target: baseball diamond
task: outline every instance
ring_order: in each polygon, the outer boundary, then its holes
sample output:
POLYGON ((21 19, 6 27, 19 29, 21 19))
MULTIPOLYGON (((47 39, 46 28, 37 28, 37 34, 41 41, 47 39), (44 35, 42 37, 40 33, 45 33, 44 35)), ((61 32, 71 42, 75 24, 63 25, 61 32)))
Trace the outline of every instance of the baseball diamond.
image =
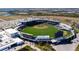
POLYGON ((48 41, 49 42, 50 41, 55 42, 59 42, 63 40, 67 40, 69 38, 74 36, 74 34, 75 36, 74 31, 71 26, 69 26, 63 23, 61 23, 58 21, 56 21, 51 19, 47 19, 33 18, 28 18, 28 20, 22 21, 19 23, 17 31, 18 29, 21 33, 22 37, 23 38, 27 40, 38 41, 48 41))

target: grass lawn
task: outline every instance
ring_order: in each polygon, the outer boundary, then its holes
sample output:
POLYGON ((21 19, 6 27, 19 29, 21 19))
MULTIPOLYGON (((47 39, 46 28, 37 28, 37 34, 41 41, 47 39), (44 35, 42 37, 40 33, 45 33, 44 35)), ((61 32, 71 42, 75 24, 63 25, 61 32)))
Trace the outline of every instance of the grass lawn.
POLYGON ((19 50, 20 51, 35 51, 35 49, 34 49, 29 46, 25 46, 25 47, 19 50))
POLYGON ((63 37, 69 37, 71 34, 72 33, 66 30, 63 30, 63 37))
POLYGON ((48 24, 49 25, 44 25, 49 27, 47 28, 41 29, 35 28, 32 26, 24 28, 24 29, 21 31, 26 33, 33 34, 34 36, 43 35, 48 35, 53 38, 55 37, 55 33, 59 31, 56 27, 48 24))
POLYGON ((76 49, 76 51, 79 51, 79 44, 76 49))
POLYGON ((49 43, 40 43, 42 42, 38 43, 37 42, 36 47, 37 47, 41 49, 43 51, 57 51, 53 48, 52 47, 49 43))

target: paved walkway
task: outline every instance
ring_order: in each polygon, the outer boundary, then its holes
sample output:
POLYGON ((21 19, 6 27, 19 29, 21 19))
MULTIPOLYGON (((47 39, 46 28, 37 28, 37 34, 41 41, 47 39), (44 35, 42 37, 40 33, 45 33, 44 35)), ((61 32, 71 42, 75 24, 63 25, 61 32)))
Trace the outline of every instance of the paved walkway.
POLYGON ((71 44, 59 45, 54 45, 56 46, 52 45, 52 46, 55 50, 56 48, 56 51, 75 51, 75 50, 79 43, 79 32, 77 35, 77 38, 73 40, 73 43, 71 44))
POLYGON ((38 51, 41 51, 39 48, 35 47, 35 44, 30 42, 25 41, 25 44, 21 45, 23 46, 18 46, 9 50, 10 51, 17 51, 21 49, 26 46, 29 46, 34 49, 38 51))

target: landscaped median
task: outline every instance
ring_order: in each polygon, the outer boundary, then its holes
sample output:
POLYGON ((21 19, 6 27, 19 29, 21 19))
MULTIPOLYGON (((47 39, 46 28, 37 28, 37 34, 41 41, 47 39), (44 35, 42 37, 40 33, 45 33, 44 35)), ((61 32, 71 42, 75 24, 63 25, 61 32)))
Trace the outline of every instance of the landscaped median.
POLYGON ((46 43, 39 42, 41 43, 37 43, 35 46, 39 48, 40 49, 42 50, 40 51, 56 51, 50 44, 46 43))
POLYGON ((25 46, 25 47, 19 50, 20 51, 37 51, 34 49, 30 46, 25 46))
POLYGON ((79 51, 79 44, 76 49, 75 50, 75 51, 79 51))

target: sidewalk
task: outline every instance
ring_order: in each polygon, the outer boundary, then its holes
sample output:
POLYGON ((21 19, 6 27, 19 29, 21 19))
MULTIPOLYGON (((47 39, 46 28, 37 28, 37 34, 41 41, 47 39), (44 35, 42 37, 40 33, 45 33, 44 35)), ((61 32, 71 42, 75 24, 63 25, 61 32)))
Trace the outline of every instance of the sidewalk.
POLYGON ((35 44, 30 42, 25 41, 25 44, 21 45, 23 46, 18 46, 9 50, 10 51, 17 51, 25 47, 25 46, 29 46, 38 51, 41 51, 39 48, 35 47, 35 44))
POLYGON ((51 46, 57 51, 75 51, 75 50, 79 43, 79 32, 77 35, 77 38, 74 39, 72 44, 68 44, 60 45, 54 45, 56 46, 52 45, 51 46))

